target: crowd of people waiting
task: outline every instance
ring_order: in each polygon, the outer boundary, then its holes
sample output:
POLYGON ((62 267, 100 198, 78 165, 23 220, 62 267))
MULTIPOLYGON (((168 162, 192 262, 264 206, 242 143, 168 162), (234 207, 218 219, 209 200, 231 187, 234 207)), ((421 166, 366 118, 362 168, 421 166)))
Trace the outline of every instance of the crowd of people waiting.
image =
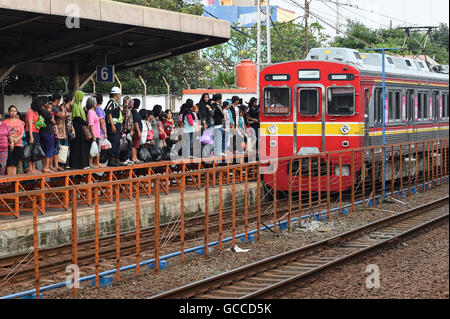
POLYGON ((254 151, 257 145, 259 126, 259 109, 256 98, 251 98, 247 106, 243 106, 243 100, 234 95, 231 100, 222 101, 222 94, 214 94, 211 99, 208 93, 204 93, 196 105, 190 98, 183 104, 176 118, 170 109, 165 110, 159 105, 155 105, 152 110, 139 109, 142 101, 125 96, 121 102, 121 89, 113 86, 105 108, 102 94, 94 94, 82 105, 85 93, 79 90, 72 94, 34 97, 30 108, 22 119, 15 105, 8 107, 8 117, 3 120, 0 113, 0 175, 16 175, 21 164, 21 172, 30 174, 55 172, 70 169, 98 168, 108 166, 116 166, 136 164, 149 160, 169 160, 174 145, 180 143, 178 154, 182 152, 190 158, 199 155, 193 150, 199 147, 205 148, 208 155, 222 156, 244 151, 254 151), (42 169, 38 170, 40 160, 42 169))

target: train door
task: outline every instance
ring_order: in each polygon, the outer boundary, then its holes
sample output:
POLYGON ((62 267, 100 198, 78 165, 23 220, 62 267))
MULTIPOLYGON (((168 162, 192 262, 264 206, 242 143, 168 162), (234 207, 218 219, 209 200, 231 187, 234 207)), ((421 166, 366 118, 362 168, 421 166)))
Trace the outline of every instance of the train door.
POLYGON ((297 155, 307 155, 314 154, 325 151, 325 133, 324 100, 324 86, 317 84, 302 84, 295 87, 296 97, 296 104, 294 122, 296 125, 294 128, 294 146, 297 155))
POLYGON ((369 90, 370 89, 366 88, 364 90, 364 107, 365 111, 364 118, 364 143, 361 143, 361 147, 362 146, 368 145, 369 137, 369 118, 370 106, 369 108, 370 102, 369 90))

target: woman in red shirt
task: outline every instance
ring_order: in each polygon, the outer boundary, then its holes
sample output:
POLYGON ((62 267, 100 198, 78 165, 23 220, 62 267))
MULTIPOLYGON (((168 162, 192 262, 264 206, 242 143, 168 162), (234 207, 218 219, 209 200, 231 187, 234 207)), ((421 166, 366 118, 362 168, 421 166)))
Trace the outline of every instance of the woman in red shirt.
MULTIPOLYGON (((39 98, 34 98, 32 102, 31 107, 26 114, 25 119, 25 128, 27 135, 27 140, 29 144, 35 143, 40 145, 40 139, 39 130, 34 123, 38 122, 39 116, 39 112, 43 105, 43 101, 39 98)), ((36 168, 35 162, 29 161, 29 173, 33 174, 40 173, 36 168)))

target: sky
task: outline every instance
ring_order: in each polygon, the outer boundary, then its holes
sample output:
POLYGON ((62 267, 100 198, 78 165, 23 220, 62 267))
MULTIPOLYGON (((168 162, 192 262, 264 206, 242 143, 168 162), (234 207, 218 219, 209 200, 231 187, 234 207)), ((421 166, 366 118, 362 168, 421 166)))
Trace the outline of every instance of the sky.
MULTIPOLYGON (((341 12, 343 28, 345 31, 345 24, 346 18, 350 18, 358 20, 367 26, 374 29, 382 27, 389 27, 391 19, 393 27, 402 26, 438 26, 440 22, 449 24, 449 0, 383 0, 338 0, 342 4, 349 4, 341 6, 341 12)), ((311 12, 315 13, 335 27, 337 18, 336 5, 329 2, 317 0, 312 0, 310 7, 311 12)), ((303 9, 297 7, 289 0, 271 0, 269 4, 279 6, 292 11, 296 12, 296 17, 305 15, 303 9)), ((335 36, 336 32, 334 28, 324 25, 324 22, 319 21, 322 25, 327 26, 325 32, 331 36, 335 36)), ((303 7, 306 0, 295 0, 303 7)), ((312 21, 316 20, 313 16, 312 21)), ((297 21, 302 21, 301 18, 297 21)), ((334 2, 337 0, 330 0, 334 2)))

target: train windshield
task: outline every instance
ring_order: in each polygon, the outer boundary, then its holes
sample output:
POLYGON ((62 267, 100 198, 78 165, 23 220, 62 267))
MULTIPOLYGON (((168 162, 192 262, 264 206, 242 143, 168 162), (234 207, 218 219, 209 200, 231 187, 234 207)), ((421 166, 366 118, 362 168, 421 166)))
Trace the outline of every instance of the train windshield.
POLYGON ((355 109, 355 91, 354 87, 330 87, 327 91, 328 103, 328 107, 327 109, 328 115, 340 116, 347 115, 354 115, 355 109))
POLYGON ((264 114, 271 116, 289 115, 291 110, 290 103, 290 88, 269 87, 264 89, 264 114))

